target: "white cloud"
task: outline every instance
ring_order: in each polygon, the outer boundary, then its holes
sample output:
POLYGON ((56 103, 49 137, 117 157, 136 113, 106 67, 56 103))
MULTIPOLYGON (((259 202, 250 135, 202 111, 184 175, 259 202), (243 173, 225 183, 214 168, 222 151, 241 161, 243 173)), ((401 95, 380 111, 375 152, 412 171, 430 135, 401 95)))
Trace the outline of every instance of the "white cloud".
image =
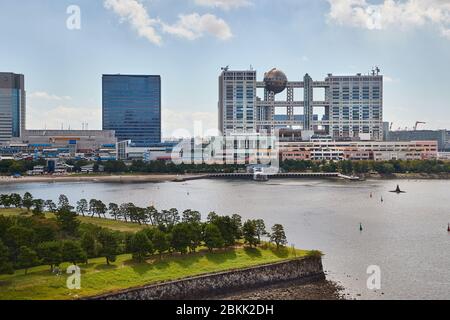
MULTIPOLYGON (((167 24, 160 20, 151 18, 147 10, 140 0, 104 0, 104 7, 113 11, 121 18, 121 22, 127 21, 137 32, 140 36, 146 38, 152 43, 160 46, 163 40, 159 32, 163 32, 190 40, 194 40, 208 34, 212 35, 222 40, 226 40, 232 37, 232 33, 230 28, 226 22, 212 14, 199 15, 198 13, 194 13, 186 15, 182 14, 178 16, 178 20, 174 25, 167 24)), ((221 0, 217 0, 215 5, 210 1, 202 1, 201 4, 205 5, 209 4, 226 8, 230 8, 243 5, 248 1, 236 0, 225 1, 221 0)))
POLYGON ((443 29, 441 32, 443 37, 444 37, 450 40, 450 28, 446 28, 448 29, 443 29))
POLYGON ((248 0, 195 0, 195 3, 199 5, 211 7, 216 7, 221 9, 228 10, 241 7, 248 6, 252 4, 252 2, 248 0))
MULTIPOLYGON (((60 129, 62 124, 65 130, 66 129, 82 129, 82 123, 89 123, 89 129, 101 129, 102 112, 100 107, 95 107, 59 105, 52 106, 31 104, 28 111, 27 124, 27 129, 60 129)), ((211 133, 218 128, 218 118, 216 112, 199 112, 179 111, 174 109, 162 108, 162 115, 163 137, 193 137, 196 122, 201 124, 201 132, 203 136, 208 136, 216 134, 211 133)))
POLYGON ((190 40, 194 40, 201 37, 206 33, 210 34, 222 40, 226 40, 232 37, 231 29, 225 21, 211 14, 200 15, 197 13, 186 15, 179 15, 179 19, 174 25, 163 24, 163 30, 167 33, 190 40))
POLYGON ((67 96, 59 96, 42 91, 36 91, 38 92, 34 92, 28 95, 29 98, 36 99, 49 100, 58 101, 67 100, 71 100, 71 97, 67 96))
POLYGON ((330 4, 329 20, 338 24, 364 28, 371 30, 381 30, 393 28, 402 28, 421 27, 427 25, 433 25, 438 29, 441 35, 450 39, 450 0, 385 0, 381 3, 377 4, 373 4, 367 0, 327 0, 330 4))
POLYGON ((396 83, 400 82, 400 79, 399 78, 395 78, 388 75, 384 75, 383 78, 385 83, 396 83))
POLYGON ((113 11, 124 21, 128 21, 134 30, 135 29, 140 36, 145 38, 156 45, 160 45, 162 40, 161 37, 156 30, 155 27, 158 23, 158 20, 152 19, 149 15, 147 10, 140 1, 136 0, 105 0, 104 3, 105 8, 113 11))
POLYGON ((196 122, 201 122, 201 127, 202 135, 209 135, 208 132, 210 132, 218 127, 218 122, 217 113, 213 112, 182 112, 170 109, 163 108, 162 112, 163 134, 164 137, 174 137, 178 138, 183 137, 190 137, 194 136, 194 127, 196 122))
POLYGON ((62 124, 65 130, 70 126, 71 129, 82 129, 82 123, 89 123, 89 129, 101 129, 101 108, 95 107, 74 107, 62 105, 48 108, 46 107, 40 107, 36 106, 30 106, 29 111, 29 115, 27 118, 27 128, 32 129, 41 129, 45 128, 50 129, 60 129, 62 124))

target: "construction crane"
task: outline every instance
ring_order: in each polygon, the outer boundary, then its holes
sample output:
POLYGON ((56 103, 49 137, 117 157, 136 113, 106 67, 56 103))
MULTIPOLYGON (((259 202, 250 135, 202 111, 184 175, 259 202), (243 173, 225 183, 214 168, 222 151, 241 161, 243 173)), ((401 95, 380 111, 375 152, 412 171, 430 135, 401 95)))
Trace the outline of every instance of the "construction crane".
POLYGON ((418 121, 415 123, 414 130, 415 131, 417 131, 417 128, 419 124, 426 124, 426 122, 418 121))

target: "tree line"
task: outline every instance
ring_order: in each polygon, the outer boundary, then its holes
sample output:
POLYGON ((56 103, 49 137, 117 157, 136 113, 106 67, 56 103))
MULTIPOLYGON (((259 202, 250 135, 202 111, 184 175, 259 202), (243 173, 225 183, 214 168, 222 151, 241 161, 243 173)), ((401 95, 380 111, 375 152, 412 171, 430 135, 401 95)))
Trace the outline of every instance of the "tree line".
POLYGON ((335 161, 321 161, 299 160, 286 160, 281 164, 281 168, 285 171, 290 172, 302 172, 306 171, 321 172, 338 172, 344 174, 365 174, 371 172, 375 172, 381 174, 408 173, 427 173, 429 174, 450 173, 450 162, 446 161, 432 160, 401 160, 379 161, 355 161, 351 160, 335 161))
POLYGON ((0 161, 0 174, 5 175, 22 174, 29 170, 32 170, 34 166, 39 165, 45 165, 46 161, 42 159, 37 161, 25 160, 13 160, 9 159, 5 160, 5 159, 0 161))
POLYGON ((251 247, 259 245, 265 237, 278 248, 288 244, 283 226, 279 224, 274 225, 268 233, 263 219, 242 221, 242 217, 236 214, 229 216, 221 216, 212 211, 204 222, 199 211, 186 210, 180 214, 177 209, 159 211, 153 206, 141 208, 131 203, 120 204, 110 203, 106 205, 101 200, 93 199, 89 200, 83 199, 79 200, 75 207, 71 206, 66 195, 60 195, 56 204, 51 200, 34 199, 28 191, 22 197, 18 194, 0 194, 0 205, 6 208, 24 208, 32 215, 6 216, 0 215, 0 273, 11 273, 18 269, 25 269, 25 273, 30 267, 47 264, 52 269, 64 262, 75 264, 87 263, 89 258, 104 257, 107 264, 114 262, 118 254, 131 253, 134 260, 141 262, 151 255, 158 254, 161 260, 164 254, 177 252, 181 254, 195 253, 200 247, 205 247, 211 252, 217 249, 230 248, 242 242, 251 247), (106 218, 109 213, 114 219, 146 225, 143 230, 136 233, 115 231, 86 223, 81 223, 77 216, 86 216, 106 218), (55 218, 46 218, 44 212, 52 212, 55 218))
MULTIPOLYGON (((99 172, 102 165, 105 173, 170 173, 174 174, 195 173, 231 173, 240 170, 245 170, 245 165, 235 165, 183 164, 177 165, 171 162, 159 161, 146 162, 139 160, 138 161, 126 162, 120 160, 100 161, 77 160, 69 159, 66 164, 73 166, 72 172, 81 172, 81 168, 87 165, 94 164, 94 172, 99 172)), ((24 174, 28 171, 33 169, 34 166, 39 165, 45 166, 46 162, 43 158, 37 161, 27 160, 8 160, 0 160, 0 174, 5 175, 24 174)))
MULTIPOLYGON (((290 160, 286 160, 281 163, 281 167, 284 171, 291 172, 313 171, 314 172, 339 172, 345 174, 364 174, 370 172, 376 172, 380 174, 407 173, 450 173, 450 162, 437 160, 401 160, 379 161, 356 161, 350 160, 332 161, 290 160)), ((245 170, 245 165, 239 165, 181 164, 177 165, 171 162, 159 161, 146 162, 142 161, 134 161, 127 163, 123 161, 101 161, 73 160, 68 160, 66 163, 73 166, 73 172, 80 172, 83 165, 94 164, 94 171, 98 173, 100 166, 103 166, 105 173, 169 173, 175 174, 196 173, 231 173, 241 170, 245 170)), ((36 161, 24 160, 4 160, 0 161, 0 174, 7 175, 18 174, 24 174, 27 170, 32 170, 35 165, 45 165, 45 160, 41 160, 36 161)))

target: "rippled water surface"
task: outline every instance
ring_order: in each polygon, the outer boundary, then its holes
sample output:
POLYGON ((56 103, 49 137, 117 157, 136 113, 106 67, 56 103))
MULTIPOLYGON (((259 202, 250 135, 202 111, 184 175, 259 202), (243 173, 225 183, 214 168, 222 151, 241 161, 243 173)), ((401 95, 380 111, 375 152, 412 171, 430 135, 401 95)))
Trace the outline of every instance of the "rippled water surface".
POLYGON ((437 181, 393 180, 353 182, 326 180, 272 180, 266 183, 238 180, 199 180, 180 183, 169 182, 163 183, 128 184, 94 183, 29 183, 0 186, 0 193, 11 192, 24 193, 29 190, 35 197, 56 200, 60 193, 67 194, 73 204, 81 198, 96 198, 107 202, 132 202, 141 206, 153 204, 160 209, 177 208, 181 211, 188 208, 200 211, 204 217, 212 210, 220 214, 238 213, 245 218, 263 218, 268 226, 278 222, 285 226, 289 242, 300 248, 319 249, 325 253, 324 264, 329 278, 342 284, 352 296, 373 299, 444 299, 450 299, 450 235, 447 231, 447 224, 450 220, 450 181, 442 180, 437 181), (378 265, 381 269, 381 290, 371 291, 366 288, 367 277, 366 270, 369 265, 378 265), (390 192, 398 183, 407 193, 398 195, 390 192), (363 224, 363 232, 359 231, 359 223, 363 224))

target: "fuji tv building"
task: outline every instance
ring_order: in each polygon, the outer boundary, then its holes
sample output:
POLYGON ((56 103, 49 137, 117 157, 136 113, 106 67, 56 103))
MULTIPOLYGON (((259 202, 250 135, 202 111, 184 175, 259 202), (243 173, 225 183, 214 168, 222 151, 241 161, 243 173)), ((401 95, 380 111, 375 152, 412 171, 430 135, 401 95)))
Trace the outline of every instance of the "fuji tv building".
POLYGON ((383 141, 383 77, 377 68, 368 75, 357 74, 353 76, 338 76, 330 74, 322 81, 314 81, 307 73, 302 80, 289 81, 284 72, 275 68, 265 73, 263 81, 257 81, 257 72, 253 70, 235 71, 223 67, 219 80, 219 129, 224 136, 261 133, 270 134, 275 134, 282 131, 295 132, 301 131, 303 138, 315 136, 326 136, 336 140, 366 140, 383 141), (315 100, 315 93, 317 89, 325 91, 322 100, 315 100))

